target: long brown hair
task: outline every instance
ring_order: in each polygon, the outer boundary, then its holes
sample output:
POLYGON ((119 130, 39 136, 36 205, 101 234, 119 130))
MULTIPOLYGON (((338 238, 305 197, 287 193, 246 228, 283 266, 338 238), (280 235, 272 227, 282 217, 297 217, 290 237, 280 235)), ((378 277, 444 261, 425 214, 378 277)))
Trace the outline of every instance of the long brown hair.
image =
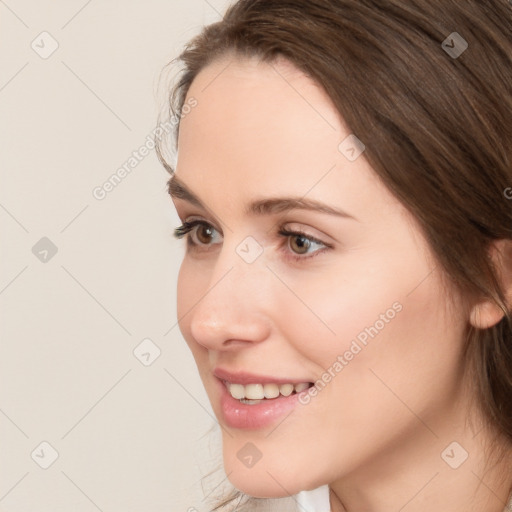
MULTIPOLYGON (((190 41, 177 59, 184 66, 170 92, 168 113, 180 118, 189 87, 199 72, 218 58, 226 56, 256 56, 269 63, 282 56, 317 82, 327 93, 346 125, 366 145, 365 156, 378 176, 394 195, 413 214, 445 272, 465 297, 485 297, 493 300, 505 314, 501 321, 488 329, 477 329, 468 324, 464 356, 473 387, 472 392, 490 433, 494 433, 488 460, 512 440, 512 325, 510 310, 488 251, 491 241, 512 238, 512 203, 504 192, 512 186, 512 6, 506 0, 241 0, 228 9, 223 19, 206 27, 190 41)), ((174 169, 164 156, 164 141, 157 141, 157 152, 163 164, 173 174, 174 169)), ((179 125, 173 143, 176 148, 179 125)))

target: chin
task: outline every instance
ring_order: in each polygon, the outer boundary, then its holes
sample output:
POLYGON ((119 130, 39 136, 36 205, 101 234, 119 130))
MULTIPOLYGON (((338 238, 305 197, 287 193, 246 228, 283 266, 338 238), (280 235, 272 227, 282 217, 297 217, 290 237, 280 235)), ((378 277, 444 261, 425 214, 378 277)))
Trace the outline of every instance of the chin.
POLYGON ((260 498, 284 498, 296 494, 300 491, 315 489, 326 482, 316 482, 306 468, 299 467, 276 453, 276 457, 263 457, 251 467, 245 467, 237 457, 237 453, 233 450, 224 448, 224 468, 230 482, 237 489, 250 496, 260 498))
POLYGON ((288 481, 284 479, 279 479, 275 480, 267 473, 255 475, 255 474, 248 474, 244 475, 239 472, 234 472, 229 475, 228 479, 235 488, 252 497, 259 498, 284 498, 297 493, 300 489, 292 487, 288 481))

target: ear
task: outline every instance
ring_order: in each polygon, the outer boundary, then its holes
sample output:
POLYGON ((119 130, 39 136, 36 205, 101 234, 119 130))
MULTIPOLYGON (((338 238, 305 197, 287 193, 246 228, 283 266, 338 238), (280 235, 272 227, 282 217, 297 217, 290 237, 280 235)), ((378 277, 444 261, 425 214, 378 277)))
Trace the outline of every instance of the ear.
MULTIPOLYGON (((495 265, 499 282, 505 295, 507 308, 512 309, 512 240, 508 239, 500 239, 492 242, 489 249, 491 257, 495 265)), ((491 327, 499 322, 505 315, 499 306, 489 299, 482 299, 471 307, 470 314, 470 322, 475 328, 484 329, 491 327)))

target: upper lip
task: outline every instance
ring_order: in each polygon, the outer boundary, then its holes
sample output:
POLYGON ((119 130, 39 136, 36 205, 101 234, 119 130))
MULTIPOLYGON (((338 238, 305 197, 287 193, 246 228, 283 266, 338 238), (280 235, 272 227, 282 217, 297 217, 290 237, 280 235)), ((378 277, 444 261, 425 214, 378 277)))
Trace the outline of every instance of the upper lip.
POLYGON ((283 384, 296 384, 304 382, 312 382, 306 379, 281 378, 265 375, 258 375, 242 371, 231 372, 222 368, 216 367, 213 371, 214 375, 221 380, 226 381, 230 383, 234 383, 246 385, 251 384, 264 384, 268 383, 283 384))

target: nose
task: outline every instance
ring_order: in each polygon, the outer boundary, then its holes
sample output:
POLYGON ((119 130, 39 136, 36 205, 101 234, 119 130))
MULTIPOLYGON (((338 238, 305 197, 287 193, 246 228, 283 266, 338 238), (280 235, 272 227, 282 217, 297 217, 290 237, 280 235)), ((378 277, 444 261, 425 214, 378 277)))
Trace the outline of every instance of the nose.
POLYGON ((235 350, 261 342, 268 337, 270 329, 270 317, 271 299, 269 286, 271 274, 261 260, 249 264, 242 260, 234 249, 230 249, 225 245, 212 270, 205 278, 205 285, 200 296, 195 299, 195 304, 189 313, 190 331, 195 341, 209 350, 235 350))

